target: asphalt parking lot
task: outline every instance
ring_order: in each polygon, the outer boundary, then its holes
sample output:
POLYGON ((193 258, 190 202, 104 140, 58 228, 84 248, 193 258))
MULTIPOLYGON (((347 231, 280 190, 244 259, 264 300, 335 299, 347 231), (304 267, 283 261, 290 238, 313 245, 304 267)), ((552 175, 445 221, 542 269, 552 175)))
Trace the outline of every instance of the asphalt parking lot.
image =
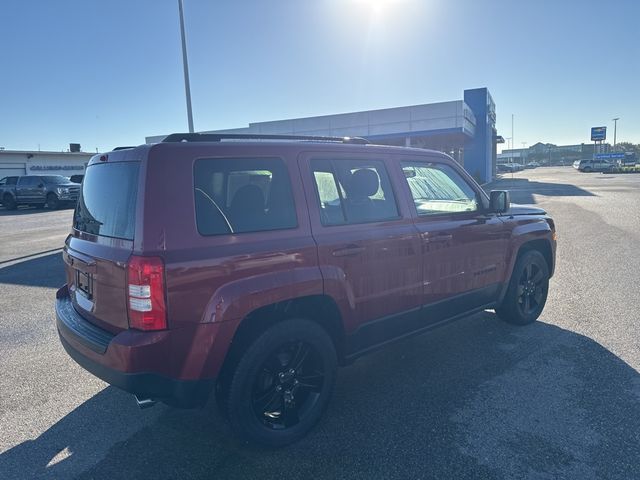
POLYGON ((98 380, 78 367, 60 347, 53 320, 54 292, 63 282, 62 262, 58 251, 13 262, 8 260, 60 246, 71 222, 71 210, 55 212, 27 211, 16 214, 0 211, 0 479, 65 478, 354 478, 513 479, 517 478, 640 479, 640 199, 640 175, 580 174, 570 167, 535 169, 506 176, 493 187, 511 189, 513 202, 541 205, 555 217, 559 235, 558 261, 547 307, 538 323, 520 328, 504 324, 491 312, 483 312, 431 333, 395 344, 340 370, 334 398, 323 420, 309 436, 293 446, 273 451, 245 445, 230 434, 229 428, 212 405, 206 410, 182 411, 159 405, 149 410, 139 411, 132 397, 98 380))

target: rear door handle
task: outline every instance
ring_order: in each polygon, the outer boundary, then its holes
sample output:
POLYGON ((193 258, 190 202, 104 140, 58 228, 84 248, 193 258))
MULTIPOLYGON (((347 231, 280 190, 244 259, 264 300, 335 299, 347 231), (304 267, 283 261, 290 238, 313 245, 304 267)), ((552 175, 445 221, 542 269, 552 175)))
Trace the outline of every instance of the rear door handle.
POLYGON ((335 257, 353 256, 358 255, 364 252, 366 248, 356 245, 349 245, 344 248, 338 249, 332 251, 332 255, 335 257))
POLYGON ((432 236, 428 236, 424 239, 425 243, 445 242, 449 241, 453 239, 453 235, 451 234, 439 234, 432 236))

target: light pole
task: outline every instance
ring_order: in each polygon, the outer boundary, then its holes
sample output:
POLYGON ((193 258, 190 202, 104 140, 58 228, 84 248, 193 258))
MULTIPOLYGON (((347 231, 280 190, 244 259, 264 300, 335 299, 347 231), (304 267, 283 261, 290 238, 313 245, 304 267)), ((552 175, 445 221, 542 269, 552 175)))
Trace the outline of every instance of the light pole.
POLYGON ((194 131, 192 111, 191 98, 189 75, 186 44, 184 23, 183 4, 183 0, 178 0, 181 34, 182 50, 183 64, 187 109, 189 133, 193 133, 194 131))
POLYGON ((614 122, 614 142, 613 149, 615 152, 616 148, 616 144, 617 128, 617 122, 620 118, 621 117, 617 117, 612 119, 614 122))

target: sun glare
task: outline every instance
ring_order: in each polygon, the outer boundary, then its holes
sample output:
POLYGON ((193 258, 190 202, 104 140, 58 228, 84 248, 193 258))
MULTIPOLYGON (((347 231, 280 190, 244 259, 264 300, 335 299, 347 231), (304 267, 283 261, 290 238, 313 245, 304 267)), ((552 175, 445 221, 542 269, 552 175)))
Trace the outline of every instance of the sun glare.
POLYGON ((373 14, 377 16, 385 12, 389 8, 397 5, 403 0, 355 0, 357 4, 359 4, 364 7, 368 7, 373 14))

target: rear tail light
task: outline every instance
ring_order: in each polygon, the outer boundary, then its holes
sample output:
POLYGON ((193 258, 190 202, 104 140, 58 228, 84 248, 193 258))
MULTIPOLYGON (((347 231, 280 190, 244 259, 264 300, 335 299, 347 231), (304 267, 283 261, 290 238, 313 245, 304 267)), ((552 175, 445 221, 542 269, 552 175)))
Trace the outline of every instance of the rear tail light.
POLYGON ((161 258, 155 257, 131 256, 128 263, 128 289, 127 293, 128 301, 129 327, 141 330, 159 330, 166 329, 165 278, 164 264, 161 258))

